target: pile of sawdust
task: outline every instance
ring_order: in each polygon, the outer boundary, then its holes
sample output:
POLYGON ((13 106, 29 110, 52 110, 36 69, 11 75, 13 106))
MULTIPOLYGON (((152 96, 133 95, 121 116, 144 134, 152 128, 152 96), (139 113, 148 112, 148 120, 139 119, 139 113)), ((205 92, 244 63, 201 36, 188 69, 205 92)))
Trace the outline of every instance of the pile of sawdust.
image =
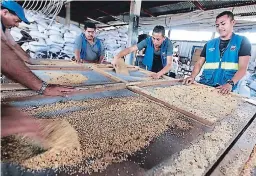
POLYGON ((77 132, 71 126, 67 121, 59 120, 43 119, 45 120, 40 120, 41 126, 41 132, 43 136, 44 141, 38 142, 39 141, 34 141, 27 137, 21 136, 12 136, 3 138, 1 142, 2 142, 1 152, 3 161, 13 162, 32 169, 39 169, 51 167, 52 168, 77 164, 81 161, 81 156, 80 144, 78 138, 77 132))
MULTIPOLYGON (((143 97, 139 96, 138 97, 112 98, 106 98, 94 100, 89 100, 77 103, 72 102, 68 103, 58 103, 50 107, 55 107, 62 108, 74 106, 87 106, 86 110, 75 112, 68 114, 60 115, 53 117, 57 122, 60 119, 68 121, 78 134, 78 138, 81 148, 81 156, 72 156, 72 160, 83 158, 83 162, 78 163, 75 167, 79 168, 79 172, 97 172, 103 170, 112 163, 124 161, 131 154, 143 148, 149 144, 152 139, 158 136, 170 127, 175 126, 184 130, 191 128, 185 121, 175 120, 184 118, 184 115, 173 110, 170 110, 143 97)), ((26 166, 30 168, 34 168, 35 164, 46 160, 48 161, 48 157, 52 159, 50 155, 42 154, 39 159, 38 157, 30 162, 26 162, 26 166)), ((39 164, 38 168, 43 168, 47 167, 58 168, 64 164, 65 162, 53 160, 52 163, 43 162, 46 164, 45 165, 39 164)), ((41 113, 49 110, 50 106, 46 105, 48 106, 40 107, 35 112, 41 113)), ((58 157, 64 158, 64 160, 70 159, 70 156, 64 157, 62 153, 58 153, 58 157)), ((66 153, 71 152, 67 149, 65 149, 66 153)), ((30 114, 33 111, 29 111, 30 114)), ((55 156, 53 152, 51 154, 55 156)))
POLYGON ((49 84, 53 84, 66 85, 81 84, 85 82, 85 81, 89 79, 85 76, 81 74, 77 73, 71 73, 55 72, 46 72, 46 75, 47 73, 50 77, 50 80, 46 82, 49 84))
POLYGON ((244 167, 241 173, 241 176, 253 176, 253 174, 256 174, 256 145, 255 145, 248 160, 244 166, 244 167))
POLYGON ((198 116, 203 119, 207 120, 213 123, 230 114, 237 108, 237 99, 231 95, 223 95, 219 94, 215 88, 207 87, 200 86, 196 85, 187 86, 183 85, 179 85, 175 86, 172 86, 164 88, 157 88, 153 90, 154 96, 174 106, 192 113, 198 116))
POLYGON ((75 65, 79 66, 79 64, 73 61, 69 61, 55 60, 54 61, 50 60, 43 60, 45 61, 40 61, 39 64, 41 65, 45 65, 60 66, 77 66, 75 65))

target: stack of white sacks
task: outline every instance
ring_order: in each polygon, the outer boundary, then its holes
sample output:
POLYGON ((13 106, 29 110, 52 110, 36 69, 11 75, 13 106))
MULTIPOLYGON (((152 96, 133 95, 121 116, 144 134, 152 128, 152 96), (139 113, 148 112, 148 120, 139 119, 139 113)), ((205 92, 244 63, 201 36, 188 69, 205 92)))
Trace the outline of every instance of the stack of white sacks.
POLYGON ((43 52, 60 53, 68 56, 69 57, 64 59, 71 59, 74 55, 74 42, 77 35, 81 34, 82 30, 78 27, 72 24, 68 27, 55 21, 52 22, 52 25, 50 25, 52 19, 47 19, 43 14, 39 14, 36 12, 30 11, 26 11, 26 18, 31 22, 30 26, 24 23, 20 23, 19 28, 13 28, 11 31, 12 36, 14 37, 15 41, 18 41, 22 36, 20 33, 21 30, 23 30, 30 34, 33 39, 38 39, 38 41, 27 42, 22 45, 22 48, 26 50, 28 49, 33 52, 31 52, 31 58, 35 58, 38 53, 43 52))
POLYGON ((115 54, 116 55, 119 52, 127 47, 128 37, 128 26, 118 28, 109 30, 102 30, 97 32, 97 38, 101 39, 103 41, 105 48, 106 57, 107 61, 111 61, 111 60, 115 54))
MULTIPOLYGON (((38 41, 33 41, 24 43, 21 47, 25 50, 29 49, 30 51, 31 58, 37 58, 38 54, 45 52, 57 53, 59 56, 64 54, 68 56, 64 59, 71 59, 74 55, 74 46, 75 38, 83 32, 83 30, 77 26, 73 24, 69 26, 52 21, 44 15, 37 12, 27 10, 25 11, 27 19, 30 21, 30 26, 24 23, 20 23, 19 28, 12 28, 11 33, 16 42, 22 38, 20 31, 23 30, 30 34, 33 39, 38 39, 38 41)), ((128 35, 128 29, 127 25, 122 27, 110 30, 101 30, 97 32, 97 37, 103 41, 105 49, 107 58, 112 59, 114 55, 115 55, 123 49, 127 47, 128 35)))

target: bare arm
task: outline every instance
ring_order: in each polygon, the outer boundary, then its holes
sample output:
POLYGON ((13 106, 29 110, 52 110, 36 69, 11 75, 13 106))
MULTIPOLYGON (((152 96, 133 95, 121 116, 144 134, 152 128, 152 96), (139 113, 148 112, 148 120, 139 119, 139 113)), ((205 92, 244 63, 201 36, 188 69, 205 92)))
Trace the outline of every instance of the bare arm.
POLYGON ((80 50, 76 49, 75 52, 75 58, 77 62, 80 62, 81 58, 80 57, 80 50))
POLYGON ((238 68, 239 68, 238 70, 232 79, 232 80, 234 83, 235 84, 240 80, 241 80, 246 73, 248 66, 250 58, 250 56, 240 56, 239 59, 238 68))
POLYGON ((21 48, 21 46, 17 44, 14 45, 15 50, 14 50, 17 55, 25 62, 29 63, 30 61, 29 62, 30 58, 29 60, 30 56, 21 48))
POLYGON ((104 58, 104 56, 100 56, 99 62, 97 63, 101 64, 104 58))
POLYGON ((191 76, 185 79, 183 83, 186 84, 190 84, 194 82, 195 78, 200 72, 202 67, 205 62, 205 57, 200 57, 200 59, 196 62, 193 70, 191 76))
POLYGON ((22 134, 28 136, 33 137, 33 139, 40 140, 37 142, 40 142, 42 138, 39 132, 40 126, 39 122, 35 120, 36 119, 29 116, 29 115, 13 107, 6 105, 1 105, 1 113, 2 111, 1 118, 1 124, 2 122, 1 131, 1 137, 6 136, 17 134, 22 134))
POLYGON ((172 58, 172 56, 167 56, 167 63, 165 67, 159 72, 158 72, 160 76, 164 75, 164 74, 168 73, 172 66, 172 61, 173 63, 172 58))
MULTIPOLYGON (((5 42, 1 42, 1 67, 2 73, 11 79, 25 86, 26 87, 36 91, 41 89, 43 82, 31 71, 13 50, 12 48, 8 46, 5 42)), ((73 91, 75 90, 71 88, 52 85, 48 85, 44 92, 44 95, 49 95, 64 96, 69 92, 73 91)))
POLYGON ((202 67, 205 62, 205 57, 200 57, 200 59, 196 62, 192 72, 191 77, 193 77, 195 80, 195 78, 200 72, 202 67))
POLYGON ((115 56, 114 57, 113 62, 112 60, 112 64, 114 65, 115 68, 117 61, 117 59, 119 59, 129 54, 138 50, 138 49, 137 45, 136 45, 129 47, 125 49, 120 52, 115 56))
POLYGON ((31 71, 19 57, 14 51, 14 50, 9 47, 5 42, 1 42, 1 51, 2 49, 1 58, 1 65, 2 73, 11 79, 33 90, 40 90, 40 89, 42 85, 42 81, 35 75, 31 72, 31 71))

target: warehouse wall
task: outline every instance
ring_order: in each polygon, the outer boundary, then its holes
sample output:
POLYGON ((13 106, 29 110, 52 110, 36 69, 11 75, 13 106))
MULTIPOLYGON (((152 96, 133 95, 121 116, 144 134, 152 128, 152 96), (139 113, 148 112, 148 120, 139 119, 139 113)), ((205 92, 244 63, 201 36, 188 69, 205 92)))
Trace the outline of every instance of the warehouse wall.
POLYGON ((204 46, 206 42, 202 42, 190 41, 172 41, 175 42, 174 45, 174 46, 179 45, 179 48, 180 56, 191 58, 191 51, 193 46, 204 46))

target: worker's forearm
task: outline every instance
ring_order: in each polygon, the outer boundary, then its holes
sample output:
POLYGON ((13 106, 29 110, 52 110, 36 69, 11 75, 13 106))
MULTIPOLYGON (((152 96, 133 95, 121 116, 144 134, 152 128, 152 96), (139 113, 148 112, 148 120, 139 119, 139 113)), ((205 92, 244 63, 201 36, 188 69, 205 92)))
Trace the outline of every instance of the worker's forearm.
POLYGON ((195 78, 199 73, 201 69, 202 66, 200 65, 202 64, 196 63, 194 67, 192 72, 191 77, 195 78))
POLYGON ((102 63, 102 62, 104 58, 104 56, 100 56, 99 63, 98 61, 99 64, 102 63))
POLYGON ((132 52, 131 49, 132 48, 127 48, 118 53, 115 57, 116 59, 121 58, 122 58, 132 52))
POLYGON ((246 73, 246 69, 239 69, 236 73, 232 79, 232 80, 235 84, 240 80, 243 78, 246 73))
POLYGON ((25 64, 16 54, 12 54, 12 55, 13 56, 9 57, 2 56, 1 61, 1 67, 2 73, 8 77, 9 78, 33 90, 40 90, 40 89, 42 85, 42 81, 35 75, 32 72, 25 64))
POLYGON ((80 51, 76 50, 75 53, 75 58, 76 60, 80 60, 80 51))
POLYGON ((171 68, 171 64, 167 64, 160 72, 157 73, 161 76, 167 73, 168 73, 171 68))
POLYGON ((29 61, 30 56, 19 46, 21 45, 15 44, 14 47, 16 50, 14 50, 15 52, 22 60, 27 62, 28 61, 29 61))

